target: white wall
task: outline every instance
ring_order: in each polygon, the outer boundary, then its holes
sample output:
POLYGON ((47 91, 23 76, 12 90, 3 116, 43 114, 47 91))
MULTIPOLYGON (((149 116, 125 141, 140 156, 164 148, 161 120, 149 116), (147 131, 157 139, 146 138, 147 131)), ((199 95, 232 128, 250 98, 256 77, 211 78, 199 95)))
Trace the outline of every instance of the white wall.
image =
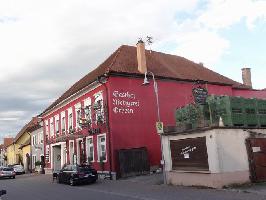
MULTIPOLYGON (((198 133, 196 132, 188 134, 168 136, 163 136, 162 140, 163 144, 163 149, 165 160, 165 167, 166 171, 171 171, 172 166, 170 144, 170 140, 177 140, 191 138, 202 137, 206 136, 206 141, 208 157, 209 167, 209 173, 221 173, 241 171, 249 171, 249 166, 247 152, 245 141, 248 136, 249 138, 249 133, 241 129, 213 129, 198 133)), ((261 129, 257 130, 252 129, 252 131, 265 134, 266 136, 266 130, 261 129)))

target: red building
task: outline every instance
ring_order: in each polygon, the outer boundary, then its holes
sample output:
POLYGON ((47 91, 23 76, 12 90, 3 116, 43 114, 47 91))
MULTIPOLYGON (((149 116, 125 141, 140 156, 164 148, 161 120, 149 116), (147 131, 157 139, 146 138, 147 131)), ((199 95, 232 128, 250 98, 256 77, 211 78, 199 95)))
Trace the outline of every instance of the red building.
POLYGON ((266 98, 266 91, 253 90, 251 87, 234 81, 182 57, 151 51, 143 50, 143 43, 138 43, 137 47, 123 45, 119 48, 97 68, 78 81, 41 114, 44 122, 46 166, 47 170, 52 169, 58 169, 66 163, 80 163, 89 160, 96 169, 107 173, 112 172, 113 175, 126 175, 132 172, 155 169, 160 166, 161 153, 160 146, 160 137, 157 133, 155 124, 158 120, 157 106, 160 110, 159 117, 164 124, 175 125, 175 109, 193 101, 192 90, 197 84, 196 80, 204 81, 203 86, 207 88, 209 94, 266 98), (146 69, 154 74, 158 87, 158 106, 157 105, 152 76, 147 76, 151 84, 143 86, 144 73, 146 69))

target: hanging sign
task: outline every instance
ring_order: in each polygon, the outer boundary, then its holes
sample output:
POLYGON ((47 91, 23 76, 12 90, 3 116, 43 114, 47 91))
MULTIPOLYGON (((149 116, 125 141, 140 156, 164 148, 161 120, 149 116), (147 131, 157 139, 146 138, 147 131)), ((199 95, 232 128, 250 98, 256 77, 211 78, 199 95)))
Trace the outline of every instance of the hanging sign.
POLYGON ((208 93, 207 89, 200 87, 196 87, 198 88, 193 88, 192 91, 194 98, 195 103, 197 104, 204 105, 206 102, 206 98, 207 100, 208 93))
POLYGON ((159 134, 163 134, 163 122, 156 122, 156 127, 158 135, 159 134))

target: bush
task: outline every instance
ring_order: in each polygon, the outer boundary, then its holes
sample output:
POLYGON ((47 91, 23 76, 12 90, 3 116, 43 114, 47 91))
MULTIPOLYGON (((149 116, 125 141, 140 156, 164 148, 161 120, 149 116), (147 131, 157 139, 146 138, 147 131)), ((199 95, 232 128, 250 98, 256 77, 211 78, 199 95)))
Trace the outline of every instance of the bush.
POLYGON ((35 164, 35 166, 39 166, 43 163, 40 161, 36 161, 35 164))

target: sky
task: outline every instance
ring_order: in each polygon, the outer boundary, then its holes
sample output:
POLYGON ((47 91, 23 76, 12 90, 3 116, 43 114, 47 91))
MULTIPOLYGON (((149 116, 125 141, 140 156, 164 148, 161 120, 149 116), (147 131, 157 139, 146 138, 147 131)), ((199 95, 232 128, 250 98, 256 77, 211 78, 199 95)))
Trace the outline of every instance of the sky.
POLYGON ((252 77, 253 87, 257 89, 266 88, 266 82, 265 78, 266 70, 266 0, 126 0, 99 0, 95 1, 77 0, 0 0, 0 143, 2 137, 13 136, 34 116, 38 115, 73 84, 82 77, 95 68, 122 44, 135 45, 138 39, 152 36, 154 41, 150 49, 185 57, 197 63, 201 62, 207 67, 234 80, 242 82, 241 73, 241 68, 250 67, 252 71, 252 77))

